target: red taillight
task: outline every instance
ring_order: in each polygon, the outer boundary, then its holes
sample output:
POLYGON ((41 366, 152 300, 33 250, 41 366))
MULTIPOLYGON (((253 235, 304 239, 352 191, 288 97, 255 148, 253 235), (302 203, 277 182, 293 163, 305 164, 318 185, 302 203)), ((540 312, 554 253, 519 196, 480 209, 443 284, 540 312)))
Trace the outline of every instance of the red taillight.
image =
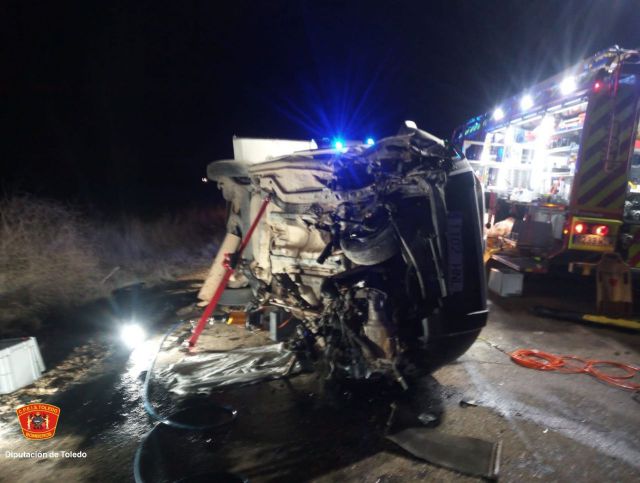
POLYGON ((597 92, 598 91, 601 89, 602 85, 602 83, 600 81, 596 81, 593 86, 593 90, 597 92))
POLYGON ((574 233, 579 234, 580 234, 584 233, 586 229, 586 225, 583 223, 576 223, 574 227, 574 233))
POLYGON ((595 235, 602 236, 607 236, 609 232, 609 227, 605 225, 599 225, 594 228, 593 232, 595 235))

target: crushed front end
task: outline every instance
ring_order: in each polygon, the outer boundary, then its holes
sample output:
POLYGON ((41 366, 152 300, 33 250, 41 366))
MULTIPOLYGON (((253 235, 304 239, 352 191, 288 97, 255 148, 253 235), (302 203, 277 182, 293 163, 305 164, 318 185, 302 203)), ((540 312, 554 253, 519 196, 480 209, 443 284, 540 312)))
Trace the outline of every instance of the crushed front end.
POLYGON ((364 379, 379 375, 391 376, 405 386, 404 374, 420 366, 434 369, 457 358, 473 343, 487 319, 485 279, 482 257, 481 192, 468 162, 442 141, 416 128, 406 128, 401 134, 383 139, 371 146, 360 145, 342 149, 315 149, 252 164, 238 160, 210 163, 207 176, 217 182, 229 204, 228 232, 242 238, 266 196, 272 199, 238 265, 229 290, 251 290, 246 310, 281 310, 297 320, 296 335, 288 342, 295 351, 320 363, 329 377, 364 379))

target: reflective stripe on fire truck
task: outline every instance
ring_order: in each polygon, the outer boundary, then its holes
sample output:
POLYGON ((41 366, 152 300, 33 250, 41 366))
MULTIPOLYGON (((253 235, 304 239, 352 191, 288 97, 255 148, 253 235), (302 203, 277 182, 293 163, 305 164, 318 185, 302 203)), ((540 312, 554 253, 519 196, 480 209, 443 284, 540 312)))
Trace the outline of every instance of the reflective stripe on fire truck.
POLYGON ((634 86, 619 85, 617 94, 614 98, 605 93, 593 95, 587 108, 583 145, 581 150, 574 197, 575 208, 600 212, 611 214, 622 214, 627 187, 627 164, 635 133, 634 128, 637 105, 637 99, 634 86))

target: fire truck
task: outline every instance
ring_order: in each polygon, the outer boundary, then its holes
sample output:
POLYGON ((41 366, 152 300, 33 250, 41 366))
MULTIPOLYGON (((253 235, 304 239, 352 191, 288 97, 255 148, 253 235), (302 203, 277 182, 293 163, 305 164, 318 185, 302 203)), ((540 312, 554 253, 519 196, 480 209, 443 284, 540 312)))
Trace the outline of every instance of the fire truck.
POLYGON ((638 127, 640 87, 640 52, 615 46, 593 56, 503 102, 491 111, 473 118, 454 132, 453 143, 465 154, 485 189, 487 234, 500 242, 491 244, 491 258, 514 269, 525 272, 546 272, 553 267, 583 268, 597 263, 603 253, 617 252, 632 269, 640 270, 640 132, 638 127))

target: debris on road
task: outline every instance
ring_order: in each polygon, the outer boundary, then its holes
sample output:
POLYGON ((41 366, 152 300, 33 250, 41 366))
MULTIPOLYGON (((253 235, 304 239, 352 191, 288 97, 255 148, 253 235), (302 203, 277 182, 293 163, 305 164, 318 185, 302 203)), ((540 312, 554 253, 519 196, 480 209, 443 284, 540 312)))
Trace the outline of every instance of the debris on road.
POLYGON ((180 361, 172 365, 160 373, 160 378, 167 378, 169 390, 177 394, 202 393, 208 393, 217 387, 242 384, 249 384, 269 379, 283 377, 300 370, 300 366, 295 360, 295 355, 289 351, 281 343, 269 345, 222 352, 209 352, 186 356, 180 361))
POLYGON ((388 439, 416 457, 431 463, 458 471, 465 474, 493 479, 498 476, 500 462, 501 442, 493 443, 477 438, 447 434, 434 429, 418 428, 410 428, 388 436, 388 439))
POLYGON ((436 415, 432 413, 426 412, 422 413, 418 415, 418 420, 423 424, 426 426, 432 426, 439 421, 439 417, 436 415))
POLYGON ((467 407, 476 407, 479 405, 477 401, 471 399, 469 400, 461 400, 459 403, 460 407, 466 408, 467 407))

